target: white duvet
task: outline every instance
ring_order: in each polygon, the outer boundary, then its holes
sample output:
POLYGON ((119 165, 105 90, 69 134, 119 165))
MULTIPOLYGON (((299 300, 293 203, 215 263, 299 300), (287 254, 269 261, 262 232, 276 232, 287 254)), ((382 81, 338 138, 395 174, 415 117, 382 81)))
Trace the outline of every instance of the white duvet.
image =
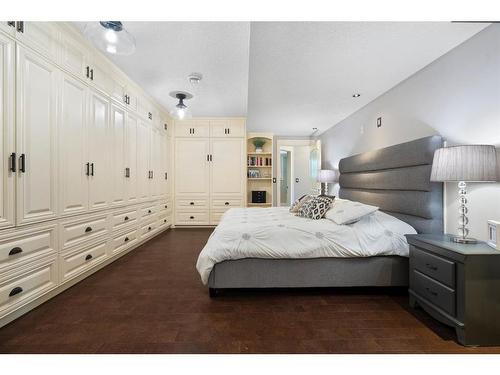
POLYGON ((404 235, 417 233, 412 226, 394 217, 379 211, 365 217, 352 225, 338 225, 327 219, 314 220, 295 216, 289 212, 287 208, 236 208, 228 210, 223 216, 221 221, 212 234, 198 257, 197 268, 205 285, 208 281, 209 275, 214 265, 223 261, 247 258, 267 258, 271 259, 337 257, 364 257, 386 255, 408 256, 408 244, 404 235))

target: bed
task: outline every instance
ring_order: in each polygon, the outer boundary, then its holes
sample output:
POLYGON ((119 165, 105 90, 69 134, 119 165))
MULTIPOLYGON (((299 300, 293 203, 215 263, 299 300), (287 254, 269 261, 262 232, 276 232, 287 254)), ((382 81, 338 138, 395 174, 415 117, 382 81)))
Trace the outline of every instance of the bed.
POLYGON ((431 136, 342 159, 339 164, 339 198, 355 201, 380 207, 380 212, 351 225, 337 226, 328 219, 314 220, 295 217, 284 208, 256 208, 234 209, 227 212, 209 239, 198 260, 197 268, 212 297, 221 289, 236 288, 358 287, 365 286, 408 286, 408 271, 407 244, 403 233, 443 233, 443 188, 441 183, 430 182, 430 174, 434 151, 442 146, 442 139, 438 136, 431 136))

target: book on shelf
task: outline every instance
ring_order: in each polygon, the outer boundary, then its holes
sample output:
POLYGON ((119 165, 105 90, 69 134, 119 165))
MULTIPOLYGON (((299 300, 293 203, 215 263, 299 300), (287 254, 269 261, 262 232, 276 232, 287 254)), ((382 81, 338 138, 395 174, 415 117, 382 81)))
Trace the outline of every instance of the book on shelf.
POLYGON ((263 157, 252 156, 248 156, 247 161, 247 165, 250 166, 272 166, 272 158, 268 157, 263 158, 263 157))

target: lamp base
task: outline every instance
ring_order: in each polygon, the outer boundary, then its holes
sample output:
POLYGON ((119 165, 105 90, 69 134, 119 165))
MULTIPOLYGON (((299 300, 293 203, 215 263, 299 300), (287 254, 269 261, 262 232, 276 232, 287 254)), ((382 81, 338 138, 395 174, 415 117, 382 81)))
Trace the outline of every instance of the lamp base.
POLYGON ((452 242, 464 244, 477 244, 477 239, 471 238, 465 238, 458 236, 451 236, 450 239, 452 242))

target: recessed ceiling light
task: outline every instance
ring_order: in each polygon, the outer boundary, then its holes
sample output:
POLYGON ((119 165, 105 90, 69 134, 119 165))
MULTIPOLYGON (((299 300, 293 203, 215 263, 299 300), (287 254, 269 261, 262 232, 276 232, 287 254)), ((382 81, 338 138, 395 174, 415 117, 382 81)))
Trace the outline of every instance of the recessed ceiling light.
POLYGON ((201 73, 191 73, 188 77, 188 81, 193 85, 195 85, 199 84, 203 77, 201 73))
POLYGON ((319 129, 317 127, 313 127, 312 130, 315 131, 319 129))
POLYGON ((352 95, 353 98, 357 98, 361 96, 361 94, 357 93, 356 93, 352 95))

